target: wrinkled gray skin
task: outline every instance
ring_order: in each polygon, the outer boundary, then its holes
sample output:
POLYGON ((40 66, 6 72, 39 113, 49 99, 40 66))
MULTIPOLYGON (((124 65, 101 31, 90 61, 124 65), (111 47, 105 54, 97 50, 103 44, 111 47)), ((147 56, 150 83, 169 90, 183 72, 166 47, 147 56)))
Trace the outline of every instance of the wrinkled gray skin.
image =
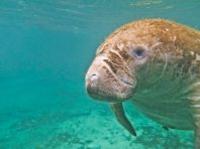
POLYGON ((128 99, 132 101, 141 111, 152 119, 158 122, 168 128, 172 128, 188 130, 193 129, 195 130, 195 142, 196 148, 200 148, 200 98, 199 65, 200 42, 196 42, 196 38, 200 41, 200 33, 184 26, 168 21, 157 19, 149 19, 131 23, 122 27, 109 36, 102 45, 98 48, 96 56, 91 65, 86 75, 86 88, 89 95, 95 99, 109 102, 114 113, 119 123, 133 135, 136 135, 135 130, 125 115, 122 103, 128 99))

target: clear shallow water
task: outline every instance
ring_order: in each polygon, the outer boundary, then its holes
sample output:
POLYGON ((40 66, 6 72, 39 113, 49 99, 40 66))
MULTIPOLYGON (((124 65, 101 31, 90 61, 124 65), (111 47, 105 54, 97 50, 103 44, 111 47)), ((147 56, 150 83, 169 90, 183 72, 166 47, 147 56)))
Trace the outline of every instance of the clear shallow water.
POLYGON ((128 133, 118 125, 106 104, 98 103, 91 100, 85 92, 84 85, 84 75, 95 53, 96 49, 106 36, 116 28, 123 24, 137 19, 157 17, 170 19, 200 29, 200 4, 199 0, 184 1, 180 0, 136 0, 126 0, 122 1, 118 0, 45 0, 41 1, 37 0, 33 1, 19 0, 1 0, 0 7, 0 71, 0 149, 40 149, 85 148, 97 149, 102 148, 133 148, 137 149, 146 148, 170 148, 193 148, 192 138, 193 140, 192 132, 171 130, 167 131, 157 124, 143 116, 128 103, 126 105, 129 116, 134 123, 139 135, 137 138, 130 137, 128 133))

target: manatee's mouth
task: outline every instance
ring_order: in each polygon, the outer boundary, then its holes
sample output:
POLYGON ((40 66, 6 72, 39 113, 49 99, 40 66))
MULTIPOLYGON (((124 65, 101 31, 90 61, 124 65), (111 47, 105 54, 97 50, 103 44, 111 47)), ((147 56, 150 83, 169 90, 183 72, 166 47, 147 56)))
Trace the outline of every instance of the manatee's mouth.
POLYGON ((130 83, 125 80, 120 81, 123 83, 123 87, 120 88, 122 88, 121 91, 115 89, 119 86, 115 86, 109 89, 103 89, 107 87, 102 86, 101 88, 100 86, 96 87, 96 86, 92 84, 86 83, 86 89, 88 94, 94 99, 102 101, 113 102, 117 101, 117 102, 121 101, 120 102, 131 98, 133 96, 134 84, 130 83))
POLYGON ((88 93, 90 96, 91 97, 96 100, 108 102, 112 102, 116 101, 117 98, 119 100, 117 101, 124 100, 118 97, 112 96, 114 95, 107 93, 109 92, 104 93, 96 92, 97 93, 92 92, 88 92, 88 93))
POLYGON ((123 94, 124 95, 119 95, 113 94, 109 92, 104 92, 100 91, 94 92, 89 92, 87 89, 87 91, 91 98, 92 97, 94 99, 102 101, 111 102, 117 102, 121 101, 119 102, 130 99, 132 96, 131 94, 127 95, 123 94))

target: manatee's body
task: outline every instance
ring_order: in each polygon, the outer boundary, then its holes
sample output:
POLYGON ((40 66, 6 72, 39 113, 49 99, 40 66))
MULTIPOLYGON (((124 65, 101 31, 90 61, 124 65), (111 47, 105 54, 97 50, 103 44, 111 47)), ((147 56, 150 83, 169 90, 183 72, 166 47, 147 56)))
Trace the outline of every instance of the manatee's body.
POLYGON ((189 130, 194 128, 194 123, 193 118, 191 112, 191 108, 189 103, 188 98, 190 94, 188 91, 188 87, 193 84, 191 83, 187 83, 183 81, 179 80, 178 82, 172 78, 167 78, 166 79, 164 75, 163 78, 160 80, 154 85, 150 87, 150 86, 145 87, 143 90, 139 90, 135 94, 133 98, 131 99, 135 106, 139 108, 145 114, 152 119, 158 122, 164 126, 169 128, 173 128, 185 130, 189 130), (170 80, 166 82, 161 80, 163 79, 170 80))
POLYGON ((166 127, 187 130, 195 130, 195 140, 196 148, 200 148, 200 32, 189 27, 165 20, 159 19, 149 19, 147 20, 141 20, 123 26, 110 35, 99 48, 96 57, 87 74, 86 79, 86 84, 88 92, 92 97, 104 100, 109 101, 118 120, 130 133, 135 134, 135 131, 131 124, 126 117, 123 110, 122 102, 127 99, 131 100, 142 112, 154 120, 166 127))

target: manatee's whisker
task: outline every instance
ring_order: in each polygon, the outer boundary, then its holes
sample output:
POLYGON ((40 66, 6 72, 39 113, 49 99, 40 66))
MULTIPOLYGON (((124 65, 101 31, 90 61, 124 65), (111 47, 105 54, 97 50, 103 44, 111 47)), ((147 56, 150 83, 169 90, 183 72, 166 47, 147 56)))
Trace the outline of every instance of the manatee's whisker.
POLYGON ((110 52, 111 53, 116 55, 123 61, 124 61, 123 57, 115 50, 111 49, 110 52))
POLYGON ((163 43, 158 41, 149 48, 154 49, 163 43))
POLYGON ((161 77, 162 77, 168 65, 168 58, 167 54, 164 54, 165 59, 165 63, 163 69, 161 73, 161 77))
POLYGON ((104 65, 103 65, 111 74, 119 83, 120 81, 120 80, 117 76, 112 70, 106 62, 104 60, 104 65))
POLYGON ((104 61, 109 67, 114 74, 116 74, 117 70, 113 64, 112 65, 112 61, 111 63, 108 59, 104 59, 104 61))
POLYGON ((117 68, 119 65, 119 62, 123 62, 122 63, 122 64, 125 70, 126 69, 127 69, 126 73, 130 78, 133 77, 131 73, 129 72, 132 72, 128 66, 128 64, 124 58, 125 57, 122 57, 120 53, 116 50, 111 49, 109 52, 109 54, 111 54, 114 58, 115 56, 115 61, 112 61, 112 64, 113 62, 116 66, 117 68), (119 61, 118 63, 116 63, 116 59, 120 60, 119 61))

